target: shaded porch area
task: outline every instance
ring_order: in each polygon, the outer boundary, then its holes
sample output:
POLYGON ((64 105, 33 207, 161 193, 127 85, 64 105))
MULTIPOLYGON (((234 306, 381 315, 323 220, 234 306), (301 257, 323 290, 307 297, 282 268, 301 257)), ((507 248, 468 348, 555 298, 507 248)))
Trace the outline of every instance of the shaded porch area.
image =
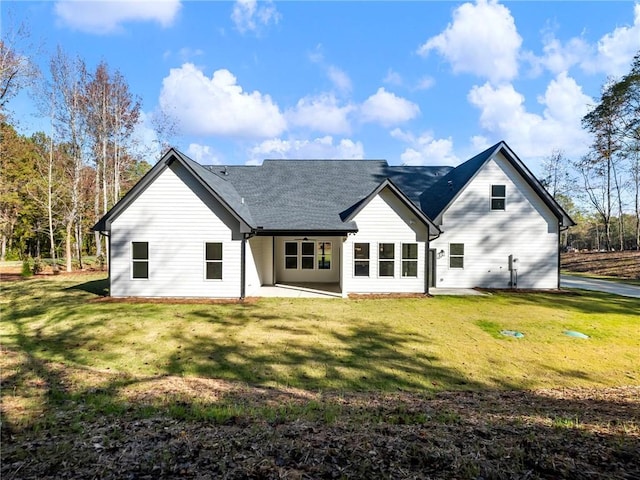
POLYGON ((286 283, 278 283, 272 286, 261 286, 256 296, 265 297, 296 298, 342 298, 342 294, 338 283, 294 282, 288 282, 286 283))

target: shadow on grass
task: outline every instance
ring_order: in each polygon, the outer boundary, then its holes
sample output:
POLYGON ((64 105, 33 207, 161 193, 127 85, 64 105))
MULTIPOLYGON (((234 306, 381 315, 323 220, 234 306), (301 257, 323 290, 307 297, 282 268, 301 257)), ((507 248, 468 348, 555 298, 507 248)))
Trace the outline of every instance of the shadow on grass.
MULTIPOLYGON (((195 337, 188 332, 188 321, 171 333, 181 348, 170 353, 155 377, 117 375, 88 371, 99 378, 91 382, 72 379, 82 374, 77 367, 68 371, 65 365, 87 365, 86 352, 77 347, 105 343, 99 329, 110 326, 110 315, 119 305, 88 304, 87 299, 104 293, 106 280, 97 280, 57 289, 45 281, 23 282, 6 288, 9 311, 3 314, 2 337, 14 352, 5 350, 4 357, 15 355, 15 365, 2 369, 3 397, 22 396, 27 402, 38 401, 37 415, 20 424, 9 415, 11 402, 2 408, 2 439, 8 439, 2 450, 2 478, 54 478, 63 472, 69 477, 87 477, 85 468, 100 466, 103 473, 127 451, 127 439, 138 431, 140 419, 159 418, 154 429, 180 427, 173 439, 175 445, 188 445, 177 453, 172 450, 157 450, 147 436, 148 463, 141 465, 139 459, 120 463, 115 477, 170 477, 171 467, 185 456, 197 467, 204 457, 217 459, 223 455, 210 442, 194 440, 180 433, 192 422, 209 429, 254 425, 246 434, 252 440, 235 446, 239 455, 248 454, 256 443, 253 434, 265 423, 294 425, 301 418, 323 429, 337 420, 350 423, 355 431, 363 425, 378 425, 370 433, 388 439, 400 435, 406 450, 417 454, 397 459, 397 466, 418 476, 441 471, 444 477, 469 478, 499 478, 503 471, 519 476, 575 478, 588 470, 615 477, 640 465, 638 403, 590 396, 557 398, 538 392, 496 392, 444 364, 438 356, 411 352, 411 343, 429 344, 429 331, 400 333, 391 326, 359 320, 340 332, 322 331, 339 349, 304 339, 322 327, 320 316, 311 312, 296 314, 296 324, 261 310, 260 305, 198 306, 183 314, 161 305, 135 306, 161 318, 169 313, 180 319, 187 314, 207 322, 212 331, 230 332, 256 321, 274 321, 273 329, 292 334, 265 353, 236 341, 218 344, 209 337, 195 337), (131 402, 121 395, 124 388, 140 385, 151 388, 158 379, 183 375, 239 381, 252 385, 278 385, 303 389, 299 392, 284 388, 219 388, 205 383, 213 397, 199 396, 199 389, 169 390, 154 401, 131 402), (597 428, 576 430, 581 422, 606 427, 623 425, 610 435, 602 435, 597 428), (120 440, 105 438, 105 422, 118 431, 120 440), (443 388, 473 390, 469 393, 432 395, 443 388), (67 462, 66 456, 76 449, 83 455, 74 463, 67 462), (428 450, 439 441, 448 442, 444 451, 428 450), (478 468, 477 455, 486 455, 486 465, 478 468), (521 405, 522 413, 513 417, 512 405, 521 405), (432 431, 442 435, 427 442, 432 431), (442 441, 454 430, 457 438, 442 441), (205 452, 200 458, 190 457, 197 451, 205 452), (539 423, 540 415, 554 422, 539 423), (407 430, 396 430, 400 424, 412 427, 407 430), (466 444, 474 436, 480 444, 466 444), (56 438, 55 442, 34 439, 56 438)), ((622 299, 613 304, 603 295, 561 297, 541 294, 512 297, 514 304, 546 304, 581 311, 638 315, 638 300, 622 299)), ((355 461, 329 471, 347 478, 394 477, 391 465, 355 471, 355 461)), ((276 449, 264 457, 292 471, 304 464, 276 449)), ((369 432, 364 431, 349 451, 354 457, 362 449, 371 451, 369 432)), ((304 447, 320 454, 327 444, 326 440, 304 447)), ((565 375, 588 379, 584 372, 564 371, 565 375)), ((517 387, 501 380, 505 391, 517 387)), ((246 470, 237 476, 252 476, 256 471, 246 470)), ((263 342, 272 341, 267 331, 263 342)), ((328 476, 315 471, 310 476, 328 476)), ((225 469, 215 472, 224 477, 225 469)))
POLYGON ((109 281, 108 277, 103 279, 93 280, 69 287, 69 290, 80 290, 98 296, 105 297, 109 295, 109 281))
POLYGON ((618 296, 600 292, 590 291, 574 291, 566 294, 560 293, 542 293, 524 294, 516 292, 512 293, 502 291, 495 294, 507 297, 514 305, 528 305, 545 306, 551 308, 561 308, 565 310, 573 310, 584 313, 591 314, 613 314, 626 315, 640 317, 640 299, 629 297, 618 296))

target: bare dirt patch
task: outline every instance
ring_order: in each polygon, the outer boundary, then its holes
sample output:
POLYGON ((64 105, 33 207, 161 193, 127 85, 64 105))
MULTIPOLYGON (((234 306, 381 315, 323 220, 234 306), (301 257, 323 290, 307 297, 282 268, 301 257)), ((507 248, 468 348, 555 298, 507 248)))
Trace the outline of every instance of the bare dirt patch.
POLYGON ((586 252, 564 253, 561 256, 561 263, 562 269, 571 272, 583 273, 601 276, 608 276, 626 279, 640 279, 640 251, 623 251, 621 252, 586 252))

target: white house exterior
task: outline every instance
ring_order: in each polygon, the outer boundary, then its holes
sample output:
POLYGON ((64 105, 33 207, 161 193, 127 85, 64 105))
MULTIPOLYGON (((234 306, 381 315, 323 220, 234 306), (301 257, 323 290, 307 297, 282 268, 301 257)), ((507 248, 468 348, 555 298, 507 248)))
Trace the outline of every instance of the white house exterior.
POLYGON ((430 244, 436 252, 436 287, 458 288, 463 287, 471 288, 476 286, 498 288, 516 287, 538 289, 557 288, 559 265, 559 236, 561 225, 555 215, 505 157, 502 153, 498 153, 484 165, 448 208, 439 215, 436 222, 443 233, 430 244), (505 209, 491 210, 491 188, 496 185, 505 186, 505 209), (452 244, 462 245, 462 267, 451 265, 452 244), (510 258, 518 260, 510 266, 510 258))
POLYGON ((312 284, 317 288, 326 285, 346 296, 353 293, 428 293, 430 288, 469 288, 473 287, 550 289, 559 287, 559 231, 574 223, 505 144, 500 143, 457 167, 391 167, 383 161, 267 161, 261 166, 203 167, 173 149, 93 228, 109 237, 110 294, 115 297, 180 297, 241 298, 259 295, 261 286, 280 284, 312 284))

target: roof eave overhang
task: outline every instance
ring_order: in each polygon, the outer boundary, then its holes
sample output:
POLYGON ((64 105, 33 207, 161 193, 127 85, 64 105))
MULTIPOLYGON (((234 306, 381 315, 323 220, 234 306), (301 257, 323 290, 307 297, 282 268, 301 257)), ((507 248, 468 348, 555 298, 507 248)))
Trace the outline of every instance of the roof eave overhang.
POLYGON ((311 236, 321 236, 325 237, 334 236, 344 236, 351 233, 355 233, 359 230, 357 228, 339 229, 267 229, 257 228, 252 230, 252 233, 256 236, 302 236, 306 237, 311 236))

